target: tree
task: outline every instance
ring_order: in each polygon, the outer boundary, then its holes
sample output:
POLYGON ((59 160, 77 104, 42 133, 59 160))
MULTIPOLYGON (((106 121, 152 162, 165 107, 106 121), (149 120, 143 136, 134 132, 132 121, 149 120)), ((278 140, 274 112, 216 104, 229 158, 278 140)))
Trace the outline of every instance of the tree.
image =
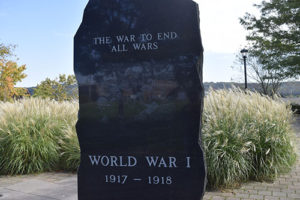
POLYGON ((63 75, 59 75, 59 77, 53 80, 47 78, 38 85, 34 90, 34 97, 50 98, 58 101, 73 100, 78 98, 78 91, 76 86, 75 88, 76 82, 76 80, 74 75, 68 75, 70 76, 63 75))
POLYGON ((16 83, 22 81, 27 75, 23 72, 27 69, 25 65, 19 66, 16 62, 6 59, 13 55, 14 46, 6 46, 2 44, 0 44, 0 100, 3 101, 10 101, 14 98, 16 98, 29 95, 27 89, 23 88, 17 88, 15 87, 16 83))
POLYGON ((255 57, 257 63, 261 65, 262 69, 272 73, 276 71, 276 76, 280 81, 289 78, 296 78, 300 76, 300 65, 299 67, 300 59, 300 1, 294 0, 275 0, 265 1, 265 0, 259 5, 253 5, 260 10, 260 17, 257 17, 248 13, 244 17, 240 19, 240 23, 249 31, 247 38, 251 45, 250 49, 252 57, 255 57))
MULTIPOLYGON (((264 67, 258 60, 257 57, 253 56, 251 52, 249 52, 249 54, 247 58, 247 75, 251 82, 252 81, 256 82, 259 84, 259 88, 257 88, 258 91, 264 94, 269 96, 273 96, 277 94, 283 80, 283 77, 279 76, 278 75, 278 70, 265 68, 264 67)), ((242 59, 241 56, 237 56, 237 64, 241 67, 244 63, 243 57, 242 59)))
POLYGON ((2 61, 6 60, 6 58, 13 55, 13 50, 15 47, 16 46, 8 45, 10 46, 6 46, 2 44, 0 44, 0 60, 2 61))

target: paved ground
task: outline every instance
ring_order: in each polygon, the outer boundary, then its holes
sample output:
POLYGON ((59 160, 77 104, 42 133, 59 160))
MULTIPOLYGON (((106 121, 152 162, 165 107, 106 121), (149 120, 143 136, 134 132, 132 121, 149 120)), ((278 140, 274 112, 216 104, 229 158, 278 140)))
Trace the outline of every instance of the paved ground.
MULTIPOLYGON (((58 173, 46 173, 38 175, 21 176, 13 177, 0 177, 0 200, 77 200, 77 194, 76 175, 74 174, 58 173)), ((266 183, 254 182, 243 185, 240 189, 214 192, 207 192, 203 200, 213 199, 214 200, 247 200, 251 199, 254 200, 258 199, 279 200, 300 200, 300 162, 300 160, 290 174, 283 175, 273 183, 266 183)), ((298 134, 298 146, 300 151, 300 115, 295 123, 295 128, 298 134)))
POLYGON ((44 173, 46 174, 24 176, 10 177, 0 177, 0 194, 3 195, 0 200, 77 200, 77 187, 76 183, 77 179, 75 174, 57 173, 44 173))

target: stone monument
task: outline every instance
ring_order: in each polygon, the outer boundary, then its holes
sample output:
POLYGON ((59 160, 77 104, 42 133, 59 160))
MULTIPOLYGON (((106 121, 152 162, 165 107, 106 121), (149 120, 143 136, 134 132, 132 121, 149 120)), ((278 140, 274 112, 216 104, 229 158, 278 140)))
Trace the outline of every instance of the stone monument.
POLYGON ((202 198, 205 188, 206 172, 203 151, 201 147, 201 118, 204 92, 202 81, 203 48, 200 35, 199 22, 199 13, 197 4, 191 0, 90 0, 85 10, 82 23, 75 37, 74 68, 79 87, 79 98, 80 108, 76 127, 81 150, 81 161, 78 173, 78 192, 79 200, 198 200, 202 198))

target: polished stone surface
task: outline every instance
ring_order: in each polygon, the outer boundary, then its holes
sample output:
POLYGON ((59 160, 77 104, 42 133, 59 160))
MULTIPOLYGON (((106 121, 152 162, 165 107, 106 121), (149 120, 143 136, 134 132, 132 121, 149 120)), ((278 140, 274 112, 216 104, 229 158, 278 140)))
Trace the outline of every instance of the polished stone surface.
POLYGON ((74 67, 79 86, 80 109, 78 122, 76 126, 81 149, 81 162, 78 175, 79 195, 79 200, 133 200, 137 199, 150 200, 199 200, 203 196, 205 185, 205 168, 203 152, 199 145, 199 135, 203 97, 202 73, 203 51, 200 34, 198 5, 191 0, 90 0, 85 10, 83 21, 75 37, 75 46, 74 67))

